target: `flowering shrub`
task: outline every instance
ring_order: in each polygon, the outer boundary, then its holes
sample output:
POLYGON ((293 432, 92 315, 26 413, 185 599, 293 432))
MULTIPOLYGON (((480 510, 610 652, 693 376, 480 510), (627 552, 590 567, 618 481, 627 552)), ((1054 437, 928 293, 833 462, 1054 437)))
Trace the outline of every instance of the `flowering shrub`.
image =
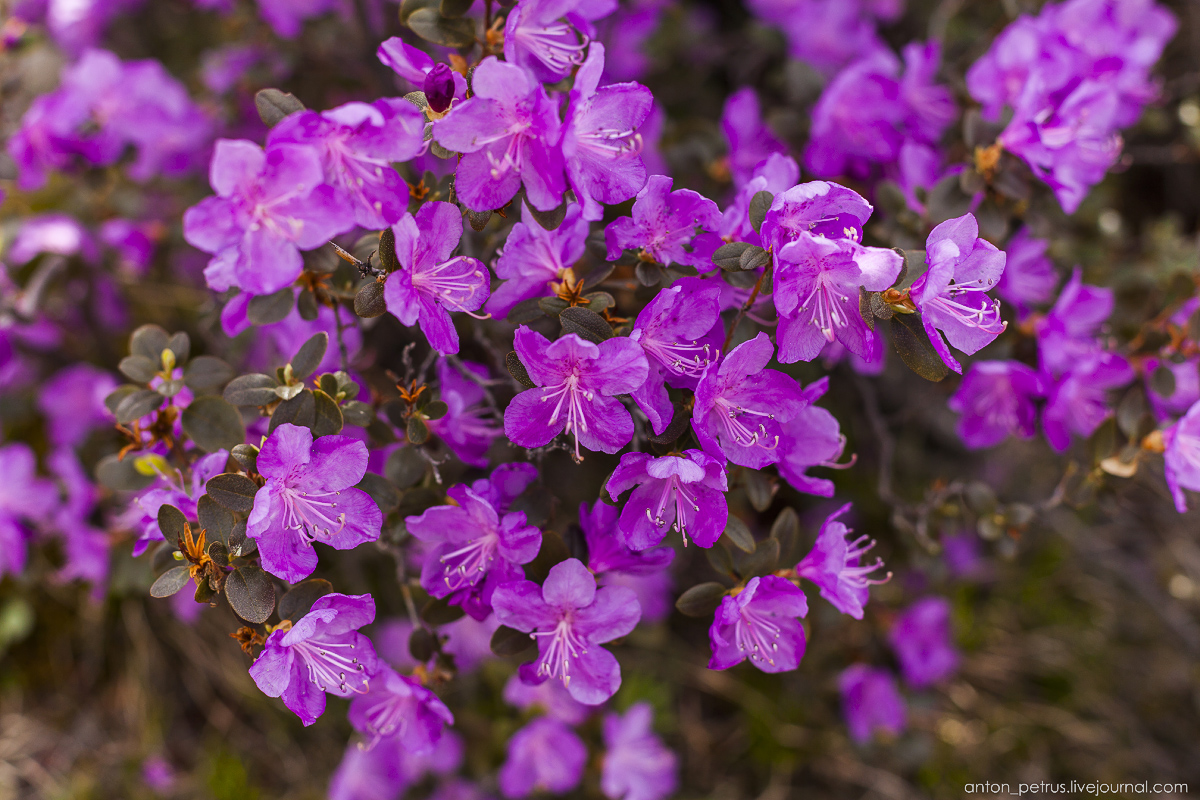
MULTIPOLYGON (((1180 22, 1156 0, 1062 0, 1026 13, 878 0, 753 0, 735 12, 688 4, 517 0, 374 0, 19 1, 5 22, 0 68, 19 88, 2 121, 8 156, 0 293, 0 598, 20 612, 42 588, 86 583, 89 608, 142 608, 138 646, 219 631, 184 657, 184 685, 236 662, 237 697, 209 690, 202 707, 229 729, 288 712, 347 749, 339 767, 301 747, 331 798, 586 796, 628 800, 784 794, 799 769, 880 791, 883 779, 816 740, 909 754, 900 770, 919 773, 931 729, 952 746, 987 734, 929 708, 943 693, 963 712, 977 704, 968 651, 1002 624, 967 630, 972 591, 1021 558, 1052 552, 1067 509, 1118 519, 1122 501, 1187 511, 1189 491, 1200 491, 1200 340, 1195 241, 1168 231, 1149 244, 1122 237, 1119 184, 1147 148, 1196 154, 1200 121, 1193 71, 1165 82, 1155 71, 1180 22), (705 754, 724 737, 772 767, 722 784, 705 754), (789 697, 844 712, 844 725, 799 708, 789 697), (748 727, 729 728, 723 702, 748 714, 748 727), (1172 102, 1186 131, 1167 141, 1172 102), (690 691, 709 692, 717 706, 683 702, 690 691)), ((187 790, 169 762, 188 762, 170 733, 144 760, 141 783, 160 794, 187 790)), ((274 760, 270 737, 237 735, 222 752, 236 763, 274 760)), ((1153 559, 1129 552, 1111 570, 1141 576, 1153 559)), ((1179 570, 1168 586, 1175 599, 1191 597, 1192 580, 1179 570)), ((25 634, 0 611, 0 648, 25 634)), ((1196 620, 1171 612, 1191 646, 1196 620)))

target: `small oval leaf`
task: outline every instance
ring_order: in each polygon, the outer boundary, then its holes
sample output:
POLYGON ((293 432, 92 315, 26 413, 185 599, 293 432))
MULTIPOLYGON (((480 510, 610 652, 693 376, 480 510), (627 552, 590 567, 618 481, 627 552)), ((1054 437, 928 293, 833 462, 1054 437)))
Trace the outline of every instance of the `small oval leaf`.
POLYGON ((676 607, 682 614, 692 617, 704 617, 711 616, 720 605, 727 590, 722 584, 714 582, 707 582, 693 586, 681 595, 676 602, 676 607))
POLYGON ((188 567, 182 566, 177 566, 160 575, 151 586, 150 593, 152 597, 159 598, 169 597, 181 591, 190 581, 190 575, 188 567))
POLYGON ((253 510, 255 497, 259 488, 255 482, 242 475, 234 473, 223 473, 210 478, 206 485, 206 492, 216 502, 223 507, 236 513, 248 514, 253 510))
POLYGON ((333 591, 333 586, 329 581, 322 579, 309 579, 295 585, 283 595, 279 602, 279 615, 281 619, 286 619, 296 622, 308 613, 312 606, 319 598, 329 594, 333 591))
POLYGON ((174 506, 165 503, 159 507, 157 515, 158 526, 166 541, 177 548, 179 540, 184 536, 185 529, 188 525, 186 517, 179 509, 174 506))
POLYGON ((266 621, 275 610, 275 599, 274 588, 266 573, 260 567, 248 565, 236 569, 230 574, 225 582, 225 593, 231 607, 238 616, 251 623, 261 623, 266 621))
POLYGON ((276 380, 269 375, 257 374, 243 375, 233 379, 225 388, 223 396, 226 401, 235 406, 262 406, 273 402, 277 399, 275 389, 278 384, 276 380))
POLYGON ((528 634, 512 628, 501 626, 494 633, 490 641, 490 647, 495 656, 508 657, 518 656, 532 648, 535 640, 528 634))
POLYGON ((210 453, 230 449, 245 442, 246 432, 241 416, 235 407, 218 396, 205 396, 194 399, 182 413, 181 424, 185 433, 202 449, 210 453))
POLYGON ((303 380, 310 376, 317 369, 324 357, 328 346, 329 338, 327 333, 320 331, 308 339, 296 354, 291 361, 293 375, 298 380, 303 380))
POLYGON ((723 537, 740 550, 747 553, 753 552, 755 548, 755 540, 745 523, 737 516, 729 515, 723 537))

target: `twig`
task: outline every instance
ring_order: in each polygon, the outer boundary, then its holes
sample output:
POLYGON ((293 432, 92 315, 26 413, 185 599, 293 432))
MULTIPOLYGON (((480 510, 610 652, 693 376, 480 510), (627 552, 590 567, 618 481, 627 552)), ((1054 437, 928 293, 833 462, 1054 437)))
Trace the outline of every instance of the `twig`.
POLYGON ((748 299, 742 306, 730 327, 723 345, 722 352, 727 354, 735 332, 737 327, 745 316, 754 303, 761 290, 764 281, 771 272, 772 264, 768 263, 763 272, 759 277, 748 299))

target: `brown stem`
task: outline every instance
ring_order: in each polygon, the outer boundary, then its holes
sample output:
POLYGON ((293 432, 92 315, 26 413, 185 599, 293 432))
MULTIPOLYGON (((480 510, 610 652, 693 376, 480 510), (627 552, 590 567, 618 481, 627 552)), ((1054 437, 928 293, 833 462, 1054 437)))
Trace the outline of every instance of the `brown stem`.
POLYGON ((736 317, 730 327, 723 345, 722 352, 727 353, 737 327, 745 316, 754 303, 761 290, 764 281, 770 272, 773 264, 768 264, 754 286, 748 299, 741 307, 736 317))

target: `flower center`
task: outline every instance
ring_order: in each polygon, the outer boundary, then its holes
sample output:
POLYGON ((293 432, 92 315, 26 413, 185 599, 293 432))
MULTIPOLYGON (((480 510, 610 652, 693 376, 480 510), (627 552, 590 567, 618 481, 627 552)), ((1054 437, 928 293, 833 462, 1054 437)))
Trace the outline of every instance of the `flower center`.
POLYGON ((747 416, 764 418, 764 420, 774 420, 773 414, 736 406, 724 398, 719 398, 715 401, 724 436, 732 439, 735 443, 744 447, 759 447, 770 450, 778 446, 780 439, 778 434, 771 435, 767 430, 765 421, 760 421, 756 426, 746 424, 742 417, 747 416))
POLYGON ((487 282, 477 260, 466 256, 460 256, 426 269, 419 270, 414 269, 411 274, 411 279, 414 289, 420 293, 433 295, 442 305, 452 310, 464 312, 478 319, 487 318, 473 313, 472 309, 480 305, 474 301, 474 297, 487 282))
POLYGON ((646 514, 651 523, 660 529, 671 521, 673 530, 680 531, 685 547, 688 542, 687 529, 691 522, 694 513, 699 512, 700 508, 694 497, 676 475, 673 475, 663 483, 663 489, 657 506, 653 516, 649 507, 646 508, 646 514), (668 506, 674 506, 668 512, 668 506))
POLYGON ((368 677, 363 666, 359 661, 355 640, 338 642, 309 639, 292 646, 292 650, 304 663, 308 669, 309 679, 323 691, 332 691, 332 687, 343 694, 351 692, 362 694, 368 690, 368 677))
POLYGON ((327 542, 346 526, 346 514, 336 512, 337 502, 326 498, 335 498, 340 495, 340 491, 320 492, 310 492, 298 491, 286 486, 281 492, 281 498, 285 504, 284 527, 299 532, 306 541, 311 542, 320 539, 327 542))
POLYGON ((494 560, 499 538, 497 534, 492 532, 471 540, 463 547, 442 556, 439 561, 446 567, 444 579, 447 587, 454 591, 475 585, 482 579, 489 566, 494 560))
POLYGON ((573 371, 555 391, 548 390, 541 398, 542 403, 557 400, 556 405, 549 421, 549 425, 555 425, 565 413, 564 431, 575 436, 574 460, 579 463, 583 460, 579 450, 578 433, 589 431, 583 403, 594 400, 594 393, 581 387, 579 374, 573 371))
POLYGON ((781 634, 781 628, 771 621, 773 615, 756 611, 748 606, 741 611, 740 617, 735 627, 735 636, 738 649, 745 654, 751 661, 764 662, 772 666, 775 664, 773 654, 778 651, 778 639, 781 634))
POLYGON ((570 616, 561 619, 553 629, 546 631, 536 631, 531 634, 532 638, 548 637, 548 641, 538 660, 537 674, 561 679, 565 686, 569 685, 572 658, 576 658, 587 652, 587 640, 572 629, 570 616))

